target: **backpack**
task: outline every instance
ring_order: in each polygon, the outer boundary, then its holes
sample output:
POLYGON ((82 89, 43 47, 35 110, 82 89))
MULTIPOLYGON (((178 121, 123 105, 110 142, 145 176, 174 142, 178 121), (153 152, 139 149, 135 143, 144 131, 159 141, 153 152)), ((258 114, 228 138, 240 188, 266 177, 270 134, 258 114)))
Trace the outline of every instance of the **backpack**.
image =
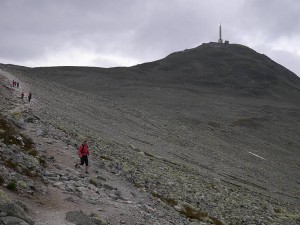
POLYGON ((84 144, 81 145, 82 147, 80 151, 82 155, 84 148, 84 144))
POLYGON ((84 144, 80 145, 82 146, 81 151, 80 149, 81 154, 85 153, 84 150, 84 144))

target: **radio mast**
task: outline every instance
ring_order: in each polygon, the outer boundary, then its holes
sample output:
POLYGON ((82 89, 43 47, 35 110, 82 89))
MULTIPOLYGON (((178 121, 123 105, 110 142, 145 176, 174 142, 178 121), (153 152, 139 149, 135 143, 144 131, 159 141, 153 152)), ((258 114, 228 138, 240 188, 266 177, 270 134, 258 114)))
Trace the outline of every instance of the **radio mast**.
POLYGON ((219 32, 219 36, 218 43, 223 43, 222 36, 222 32, 221 23, 220 21, 219 32))

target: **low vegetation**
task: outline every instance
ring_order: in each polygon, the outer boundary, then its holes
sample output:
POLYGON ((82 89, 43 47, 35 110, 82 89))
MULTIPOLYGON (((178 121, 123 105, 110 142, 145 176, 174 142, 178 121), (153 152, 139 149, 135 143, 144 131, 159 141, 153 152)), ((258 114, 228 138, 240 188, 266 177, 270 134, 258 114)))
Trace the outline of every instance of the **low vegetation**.
POLYGON ((4 144, 8 145, 12 145, 14 144, 18 146, 23 150, 28 152, 33 155, 35 154, 34 147, 34 142, 29 138, 28 138, 16 129, 12 122, 9 121, 3 118, 0 118, 0 139, 2 139, 4 144))
POLYGON ((17 186, 16 182, 13 181, 7 184, 7 189, 12 191, 16 191, 17 190, 17 186))
MULTIPOLYGON (((0 118, 0 139, 2 143, 8 146, 12 146, 13 145, 17 146, 19 150, 23 151, 26 154, 30 155, 38 160, 39 164, 46 168, 46 161, 40 156, 39 156, 38 152, 35 148, 35 144, 32 139, 29 138, 25 136, 13 122, 6 118, 5 119, 2 115, 2 118, 0 118)), ((6 155, 0 155, 0 159, 6 167, 12 169, 21 173, 27 176, 34 176, 28 168, 24 167, 6 155)))
POLYGON ((3 177, 0 175, 0 185, 3 185, 4 181, 5 181, 3 177))

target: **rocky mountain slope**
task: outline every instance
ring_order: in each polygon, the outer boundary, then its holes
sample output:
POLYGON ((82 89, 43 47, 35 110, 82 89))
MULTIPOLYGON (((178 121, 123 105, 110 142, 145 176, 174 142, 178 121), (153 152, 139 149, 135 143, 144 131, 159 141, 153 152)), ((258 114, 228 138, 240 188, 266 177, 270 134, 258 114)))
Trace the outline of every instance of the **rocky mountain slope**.
MULTIPOLYGON (((80 225, 131 224, 189 224, 188 219, 184 218, 174 209, 142 188, 136 189, 133 183, 129 181, 130 175, 123 171, 118 161, 102 152, 97 152, 96 142, 89 142, 93 148, 90 160, 92 167, 89 174, 85 174, 83 168, 74 168, 75 163, 78 163, 77 144, 82 140, 75 134, 70 134, 35 115, 34 110, 37 103, 35 99, 30 105, 26 100, 19 97, 21 92, 27 89, 25 82, 20 88, 11 87, 10 81, 16 77, 1 70, 1 91, 0 156, 1 173, 0 178, 0 224, 21 225, 54 225, 61 224, 70 225, 75 224, 80 225)), ((108 146, 101 144, 101 148, 108 148, 108 146)), ((135 153, 141 157, 141 153, 135 153)))
MULTIPOLYGON (((108 215, 108 210, 99 214, 113 224, 125 223, 130 224, 190 224, 299 224, 299 192, 300 164, 299 160, 300 134, 300 79, 294 74, 265 56, 241 45, 221 45, 209 42, 196 48, 171 54, 164 59, 127 68, 104 68, 71 67, 29 68, 10 65, 1 65, 1 75, 20 80, 24 91, 33 93, 33 100, 29 105, 22 102, 17 106, 6 99, 0 104, 12 104, 26 124, 27 119, 22 107, 29 107, 31 117, 38 118, 36 127, 27 127, 44 138, 53 138, 61 141, 59 149, 65 149, 69 157, 74 154, 75 144, 87 136, 92 144, 95 174, 99 170, 117 172, 118 188, 131 184, 133 190, 143 190, 150 195, 144 208, 148 208, 148 214, 156 219, 144 221, 133 211, 126 210, 120 214, 132 215, 135 220, 123 219, 115 215, 108 215), (167 218, 162 222, 162 207, 167 218), (152 200, 161 202, 151 205, 152 200), (47 127, 38 129, 42 124, 47 127), (123 178, 125 183, 118 183, 123 178)), ((35 144, 45 142, 50 155, 57 154, 52 141, 36 139, 35 144)), ((68 187, 62 181, 62 184, 49 183, 47 187, 67 191, 68 187)), ((37 160, 46 160, 48 166, 53 164, 48 158, 39 156, 37 160)), ((35 173, 45 176, 47 168, 35 173)), ((42 153, 46 147, 42 144, 37 151, 42 153)), ((53 177, 64 177, 65 173, 53 175, 53 177)), ((66 174, 73 174, 67 169, 72 167, 72 162, 66 170, 66 174)), ((104 198, 97 196, 96 204, 104 198)), ((74 172, 74 180, 81 176, 74 172)), ((127 205, 119 208, 131 208, 127 205)))

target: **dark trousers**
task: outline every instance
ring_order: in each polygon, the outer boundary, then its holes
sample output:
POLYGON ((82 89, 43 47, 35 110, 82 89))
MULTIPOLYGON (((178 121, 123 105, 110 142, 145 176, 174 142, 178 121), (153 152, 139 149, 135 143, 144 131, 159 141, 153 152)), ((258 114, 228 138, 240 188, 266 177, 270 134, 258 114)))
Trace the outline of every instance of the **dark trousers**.
POLYGON ((81 165, 86 164, 84 165, 88 166, 88 156, 86 155, 87 156, 82 156, 81 159, 81 165))

